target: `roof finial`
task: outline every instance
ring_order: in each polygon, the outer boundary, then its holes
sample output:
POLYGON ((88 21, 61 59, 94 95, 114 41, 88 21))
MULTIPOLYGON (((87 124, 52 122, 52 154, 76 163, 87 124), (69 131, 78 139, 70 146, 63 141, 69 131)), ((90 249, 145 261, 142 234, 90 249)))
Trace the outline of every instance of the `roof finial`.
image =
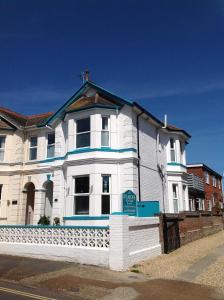
POLYGON ((86 81, 89 81, 89 77, 90 71, 89 73, 88 67, 86 70, 82 72, 82 79, 84 84, 86 81))

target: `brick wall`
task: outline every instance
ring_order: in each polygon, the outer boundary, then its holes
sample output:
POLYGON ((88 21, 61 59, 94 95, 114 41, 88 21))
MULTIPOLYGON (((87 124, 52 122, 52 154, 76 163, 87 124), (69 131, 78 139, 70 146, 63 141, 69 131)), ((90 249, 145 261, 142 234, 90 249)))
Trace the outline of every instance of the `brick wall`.
POLYGON ((179 224, 180 242, 181 246, 191 242, 198 239, 215 233, 219 231, 223 230, 223 215, 221 214, 205 213, 184 213, 186 214, 181 214, 181 219, 180 217, 179 224))
POLYGON ((205 212, 201 213, 197 212, 186 212, 178 214, 160 214, 160 242, 161 240, 162 253, 168 253, 184 245, 196 240, 215 233, 224 229, 224 221, 223 214, 215 214, 211 212, 205 212))

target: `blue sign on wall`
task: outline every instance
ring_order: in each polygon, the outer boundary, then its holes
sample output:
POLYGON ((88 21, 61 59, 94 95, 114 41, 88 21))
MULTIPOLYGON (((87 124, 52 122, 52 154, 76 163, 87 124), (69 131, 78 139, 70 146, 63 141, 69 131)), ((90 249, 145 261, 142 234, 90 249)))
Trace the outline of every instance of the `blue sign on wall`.
POLYGON ((122 199, 123 197, 123 213, 124 213, 130 216, 136 216, 137 210, 136 199, 136 195, 131 191, 129 190, 124 193, 123 194, 122 199))

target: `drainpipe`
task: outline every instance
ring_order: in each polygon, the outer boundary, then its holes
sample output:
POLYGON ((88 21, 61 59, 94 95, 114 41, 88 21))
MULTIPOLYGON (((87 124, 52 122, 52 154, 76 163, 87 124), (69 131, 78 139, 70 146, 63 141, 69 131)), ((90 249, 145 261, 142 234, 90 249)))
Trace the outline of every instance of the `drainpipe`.
POLYGON ((139 202, 141 202, 141 180, 140 175, 141 177, 140 168, 140 149, 139 132, 139 117, 145 112, 141 111, 137 116, 136 120, 137 134, 137 146, 138 162, 138 184, 139 198, 139 202))

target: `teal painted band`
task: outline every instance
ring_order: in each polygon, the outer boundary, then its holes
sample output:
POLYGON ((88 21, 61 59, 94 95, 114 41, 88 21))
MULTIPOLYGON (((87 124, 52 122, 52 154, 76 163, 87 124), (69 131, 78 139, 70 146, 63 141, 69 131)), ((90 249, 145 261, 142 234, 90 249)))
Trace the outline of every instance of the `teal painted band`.
POLYGON ((105 229, 109 229, 109 226, 67 226, 61 225, 63 226, 41 225, 42 226, 38 225, 0 225, 0 229, 3 228, 23 228, 30 229, 34 228, 45 229, 52 229, 50 228, 59 229, 67 228, 74 229, 105 229))
POLYGON ((113 212, 112 215, 127 215, 127 213, 119 212, 113 212))
POLYGON ((102 147, 104 148, 89 148, 77 149, 67 152, 67 154, 65 156, 49 158, 47 159, 38 161, 38 163, 45 163, 52 162, 58 160, 62 160, 66 159, 68 155, 73 154, 77 154, 91 152, 97 151, 104 152, 111 152, 120 153, 133 151, 131 152, 136 152, 138 151, 134 148, 115 149, 114 149, 106 147, 102 147))
POLYGON ((106 216, 74 216, 64 217, 63 220, 109 220, 109 216, 107 215, 108 216, 104 215, 106 216))
POLYGON ((75 109, 67 111, 65 114, 69 114, 70 113, 82 111, 90 109, 97 108, 109 109, 116 110, 116 109, 120 110, 121 108, 121 106, 114 106, 104 105, 94 104, 96 105, 92 105, 84 107, 79 109, 75 109))
POLYGON ((172 162, 171 163, 167 163, 167 165, 172 166, 180 166, 186 168, 186 166, 180 163, 172 162))

